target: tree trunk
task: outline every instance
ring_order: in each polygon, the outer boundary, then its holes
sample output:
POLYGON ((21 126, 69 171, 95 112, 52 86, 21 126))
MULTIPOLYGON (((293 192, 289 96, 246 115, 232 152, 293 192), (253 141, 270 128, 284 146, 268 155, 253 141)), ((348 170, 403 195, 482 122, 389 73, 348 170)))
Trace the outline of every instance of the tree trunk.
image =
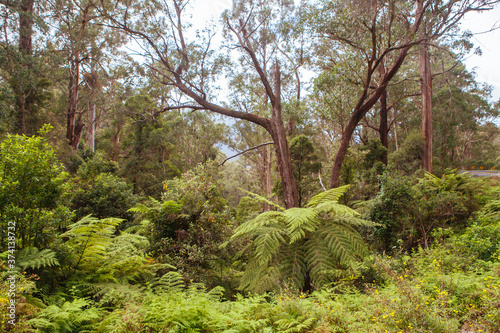
POLYGON ((433 172, 432 157, 433 148, 432 143, 433 136, 432 135, 432 79, 430 65, 429 47, 427 43, 422 43, 420 47, 419 56, 419 66, 421 87, 422 99, 422 132, 424 141, 423 150, 422 165, 423 169, 431 173, 433 172))
MULTIPOLYGON (((387 92, 385 89, 380 98, 380 121, 379 130, 380 140, 383 146, 388 149, 389 148, 388 141, 388 121, 387 98, 387 92)), ((383 158, 383 162, 386 166, 388 162, 387 156, 388 152, 385 152, 383 158)))
MULTIPOLYGON (((387 91, 385 88, 380 98, 380 117, 379 134, 380 140, 383 146, 388 149, 389 148, 388 141, 388 132, 389 134, 388 125, 388 120, 387 97, 387 91)), ((386 61, 384 60, 379 66, 379 72, 382 79, 386 75, 386 61)), ((383 157, 383 163, 387 166, 387 151, 383 157)))
POLYGON ((273 140, 281 178, 282 182, 285 204, 286 209, 299 206, 298 197, 298 193, 295 178, 293 174, 289 146, 286 136, 286 133, 282 117, 281 100, 281 90, 280 69, 277 61, 276 63, 274 73, 274 88, 275 102, 272 107, 272 115, 270 121, 270 127, 268 131, 273 140))
POLYGON ((95 149, 95 140, 96 118, 96 106, 95 101, 92 101, 92 105, 90 106, 90 110, 88 118, 86 136, 86 146, 92 150, 94 153, 95 149))
POLYGON ((20 5, 19 16, 19 50, 21 54, 21 61, 20 66, 23 68, 27 68, 28 77, 15 78, 14 80, 20 80, 12 87, 16 96, 16 116, 17 118, 16 131, 23 134, 30 134, 27 129, 26 122, 27 115, 31 114, 32 112, 34 101, 32 87, 30 82, 32 73, 32 65, 31 61, 32 53, 33 17, 34 5, 34 0, 23 0, 20 5))
POLYGON ((75 151, 78 147, 79 142, 78 129, 80 126, 83 130, 83 126, 77 122, 78 108, 79 85, 80 77, 80 65, 79 54, 77 51, 72 57, 71 61, 69 77, 69 83, 68 90, 69 88, 68 99, 67 126, 67 131, 66 136, 68 143, 75 151))
POLYGON ((393 107, 392 111, 394 112, 392 113, 393 117, 392 120, 394 136, 395 148, 396 152, 399 149, 398 144, 397 127, 397 125, 395 121, 396 117, 396 111, 393 107))
POLYGON ((20 7, 22 9, 19 13, 19 48, 27 54, 31 55, 32 51, 32 46, 33 24, 33 20, 34 0, 23 0, 20 7))

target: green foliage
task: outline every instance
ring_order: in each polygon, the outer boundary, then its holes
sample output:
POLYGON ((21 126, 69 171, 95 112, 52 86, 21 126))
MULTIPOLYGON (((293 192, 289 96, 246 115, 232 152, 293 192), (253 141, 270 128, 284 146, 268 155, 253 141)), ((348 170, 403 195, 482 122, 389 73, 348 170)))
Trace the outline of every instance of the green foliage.
MULTIPOLYGON (((0 144, 0 223, 2 230, 6 231, 8 221, 16 224, 17 239, 19 248, 32 246, 45 247, 54 240, 53 234, 58 226, 54 223, 65 214, 58 207, 60 197, 63 190, 63 184, 67 175, 63 171, 62 165, 58 161, 55 153, 50 145, 44 137, 50 130, 51 126, 47 125, 42 128, 39 136, 30 137, 15 135, 8 135, 0 144), (53 222, 49 217, 54 217, 53 222)), ((7 239, 2 238, 2 243, 7 239)))
POLYGON ((103 173, 110 174, 116 174, 118 171, 118 162, 110 161, 106 159, 103 153, 97 151, 94 155, 79 166, 76 174, 79 178, 85 180, 89 180, 98 176, 103 173))
POLYGON ((41 251, 34 247, 27 247, 18 252, 16 258, 16 263, 21 270, 26 270, 27 268, 34 269, 38 269, 44 267, 58 266, 59 263, 56 257, 56 253, 49 249, 45 249, 41 251))
POLYGON ((399 149, 389 155, 389 163, 393 164, 398 170, 403 172, 406 175, 411 175, 420 168, 421 168, 422 154, 423 138, 421 133, 411 133, 400 146, 399 149))
POLYGON ((90 306, 93 304, 88 300, 80 298, 77 298, 70 302, 66 301, 62 304, 53 304, 41 311, 37 318, 32 319, 29 323, 42 332, 88 332, 94 331, 91 329, 98 321, 100 317, 98 308, 90 306))
POLYGON ((66 175, 62 171, 62 167, 57 160, 55 153, 47 141, 43 136, 52 128, 47 124, 40 132, 40 136, 35 136, 31 137, 15 135, 8 135, 7 138, 0 143, 0 187, 0 206, 4 207, 10 205, 23 208, 29 203, 29 207, 38 208, 51 208, 55 207, 57 199, 61 192, 61 185, 66 175))
POLYGON ((114 217, 126 219, 132 221, 132 215, 126 211, 134 205, 137 199, 133 193, 133 189, 132 185, 127 183, 121 178, 110 173, 100 173, 95 175, 89 169, 90 165, 86 167, 86 162, 82 171, 77 173, 84 178, 73 178, 69 186, 68 195, 69 205, 75 212, 76 218, 79 219, 91 214, 99 218, 114 217))
POLYGON ((458 243, 464 252, 471 256, 481 260, 490 261, 500 260, 500 187, 496 186, 489 190, 489 202, 477 214, 478 218, 474 219, 473 224, 466 229, 463 234, 458 237, 458 243))
POLYGON ((240 200, 236 209, 236 219, 239 221, 243 221, 253 214, 255 214, 261 210, 262 208, 262 203, 257 200, 249 196, 245 196, 240 199, 240 200))
POLYGON ((380 140, 370 140, 367 144, 360 147, 359 150, 367 152, 364 159, 363 163, 363 167, 368 170, 372 169, 378 162, 383 162, 386 155, 389 150, 383 146, 380 140))
POLYGON ((232 276, 223 276, 232 251, 232 246, 221 250, 218 246, 227 239, 231 230, 231 219, 225 199, 222 198, 223 187, 223 178, 219 171, 216 162, 202 164, 178 178, 165 182, 161 202, 151 198, 148 203, 136 205, 131 211, 139 213, 137 220, 141 221, 141 227, 135 226, 145 235, 149 237, 152 245, 151 249, 156 256, 160 257, 163 263, 174 265, 187 280, 202 281, 210 286, 216 285, 216 281, 223 283, 232 283, 232 276))
POLYGON ((111 218, 99 219, 88 215, 72 225, 68 226, 68 230, 59 237, 67 240, 66 244, 73 249, 76 262, 74 268, 75 272, 79 268, 89 272, 93 272, 97 271, 105 259, 108 253, 108 248, 112 243, 112 239, 115 232, 115 228, 123 221, 116 218, 111 218))
POLYGON ((368 254, 364 243, 354 227, 360 225, 370 226, 369 221, 362 220, 357 212, 339 203, 338 199, 343 195, 349 186, 338 188, 323 192, 313 197, 305 208, 292 208, 287 210, 265 212, 239 226, 231 238, 233 240, 251 237, 253 252, 242 279, 240 288, 249 290, 264 291, 288 283, 293 289, 311 288, 306 280, 311 279, 311 285, 318 288, 336 279, 342 271, 352 266, 354 262, 368 254))
POLYGON ((294 175, 296 180, 299 199, 299 207, 309 198, 311 194, 319 190, 319 182, 313 175, 318 173, 321 168, 321 162, 319 162, 312 142, 306 135, 299 135, 291 140, 289 144, 290 146, 290 156, 294 175))
POLYGON ((369 215, 371 220, 382 225, 381 228, 376 229, 374 241, 379 242, 378 249, 391 252, 400 250, 408 251, 418 245, 428 247, 432 239, 431 235, 433 230, 438 227, 459 229, 465 226, 470 216, 478 209, 480 202, 480 196, 483 190, 479 183, 465 175, 447 174, 440 178, 427 173, 414 185, 412 179, 399 176, 392 177, 387 173, 382 178, 382 187, 380 192, 374 200, 369 215))

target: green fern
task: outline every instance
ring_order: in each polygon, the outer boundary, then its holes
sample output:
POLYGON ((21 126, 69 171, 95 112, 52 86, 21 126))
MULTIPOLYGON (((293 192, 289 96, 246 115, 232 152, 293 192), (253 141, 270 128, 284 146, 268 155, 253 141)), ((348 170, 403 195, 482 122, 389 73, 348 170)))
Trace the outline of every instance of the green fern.
POLYGON ((71 302, 65 302, 61 305, 51 305, 41 311, 37 317, 28 321, 28 323, 42 332, 56 332, 60 333, 69 332, 84 332, 91 328, 92 324, 97 322, 99 318, 99 311, 94 307, 88 306, 92 304, 86 299, 77 298, 71 302))
POLYGON ((53 250, 47 249, 40 251, 35 247, 28 247, 19 251, 17 255, 17 259, 16 264, 22 271, 29 268, 34 269, 38 269, 44 267, 60 266, 56 256, 56 254, 53 250))
POLYGON ((265 212, 239 226, 231 238, 232 240, 251 237, 253 253, 242 278, 240 288, 257 291, 265 291, 280 283, 287 282, 299 289, 304 287, 308 276, 311 280, 314 287, 319 287, 332 281, 338 276, 337 271, 350 268, 355 262, 368 254, 367 248, 359 234, 354 227, 359 226, 374 226, 375 224, 362 219, 356 211, 338 202, 339 198, 347 191, 348 185, 338 188, 329 190, 314 196, 305 208, 293 208, 286 210, 280 206, 280 211, 265 212))
POLYGON ((153 280, 150 284, 151 289, 157 294, 168 293, 174 293, 183 291, 185 288, 185 283, 183 277, 179 272, 172 271, 165 274, 158 279, 153 280))
POLYGON ((104 259, 108 254, 107 249, 111 245, 116 227, 123 221, 121 219, 113 218, 98 219, 89 215, 67 227, 70 229, 59 237, 64 239, 68 239, 68 244, 76 250, 77 254, 76 264, 74 268, 75 272, 79 267, 90 271, 95 271, 102 263, 104 259))
POLYGON ((242 191, 250 195, 255 199, 256 199, 261 202, 276 208, 280 210, 280 211, 284 211, 285 209, 277 204, 264 197, 246 190, 239 188, 242 191))

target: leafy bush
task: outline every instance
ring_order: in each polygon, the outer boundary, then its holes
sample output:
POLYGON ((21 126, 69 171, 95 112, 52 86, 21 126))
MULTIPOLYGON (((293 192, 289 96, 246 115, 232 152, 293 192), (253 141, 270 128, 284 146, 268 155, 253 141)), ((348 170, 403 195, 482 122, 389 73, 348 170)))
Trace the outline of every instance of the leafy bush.
POLYGON ((224 273, 231 269, 228 265, 231 255, 236 251, 233 246, 222 250, 218 247, 229 237, 232 227, 232 219, 225 201, 221 195, 224 188, 223 183, 223 177, 219 172, 217 164, 211 162, 201 165, 177 178, 165 182, 161 202, 154 199, 145 204, 138 204, 131 211, 141 214, 136 219, 141 222, 141 227, 135 227, 150 238, 153 253, 165 263, 173 265, 184 275, 187 281, 192 280, 198 282, 202 281, 211 287, 217 284, 223 284, 230 288, 234 283, 232 273, 224 273))
MULTIPOLYGON (((12 221, 16 227, 17 245, 20 249, 24 247, 35 246, 42 248, 47 247, 54 239, 55 230, 59 227, 55 222, 63 222, 59 218, 65 219, 64 208, 58 207, 63 189, 63 184, 67 176, 50 145, 43 136, 47 134, 51 127, 47 124, 39 132, 40 136, 29 137, 22 135, 9 135, 0 144, 0 225, 3 231, 7 231, 7 224, 12 221)), ((2 248, 6 248, 6 238, 2 237, 1 243, 2 248)))
POLYGON ((68 192, 68 198, 70 207, 74 210, 76 218, 80 219, 87 215, 91 214, 98 218, 116 217, 131 221, 133 219, 132 214, 126 211, 137 202, 137 198, 133 195, 133 187, 117 176, 107 173, 101 173, 94 178, 86 180, 77 178, 73 179, 68 192))
POLYGON ((401 145, 399 149, 389 155, 389 163, 393 164, 398 170, 402 172, 406 175, 411 175, 417 171, 421 167, 422 161, 422 154, 423 138, 421 133, 411 133, 405 140, 401 145))
POLYGON ((383 227, 376 229, 373 240, 381 242, 376 246, 381 250, 391 252, 397 250, 409 251, 417 246, 428 247, 432 239, 431 235, 433 230, 440 227, 445 228, 452 227, 458 229, 465 227, 469 218, 480 206, 480 196, 483 191, 481 184, 465 175, 449 174, 439 178, 428 173, 415 184, 411 178, 398 176, 392 177, 387 173, 382 177, 382 189, 374 200, 369 216, 372 221, 379 223, 383 227))

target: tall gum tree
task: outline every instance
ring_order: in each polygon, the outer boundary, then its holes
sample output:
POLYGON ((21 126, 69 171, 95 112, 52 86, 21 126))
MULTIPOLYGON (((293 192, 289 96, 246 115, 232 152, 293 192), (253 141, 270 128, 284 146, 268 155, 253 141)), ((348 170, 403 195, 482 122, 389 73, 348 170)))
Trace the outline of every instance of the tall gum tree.
POLYGON ((3 32, 0 41, 1 48, 0 53, 1 61, 0 68, 4 69, 8 74, 6 78, 13 91, 15 99, 15 113, 16 123, 13 129, 15 133, 20 133, 30 135, 36 133, 35 116, 38 104, 42 104, 44 91, 46 84, 42 79, 39 55, 34 54, 33 39, 37 29, 44 25, 42 19, 38 16, 38 12, 43 10, 43 4, 41 1, 29 0, 0 0, 0 11, 4 6, 7 11, 3 11, 3 22, 0 27, 3 32), (17 44, 14 48, 11 44, 17 38, 17 44))
POLYGON ((225 62, 220 55, 213 50, 212 42, 213 32, 203 31, 199 36, 197 42, 188 43, 186 31, 188 25, 184 23, 184 13, 190 1, 178 0, 162 1, 138 2, 131 6, 126 6, 121 0, 104 6, 101 1, 100 12, 108 17, 109 25, 127 33, 135 39, 149 59, 148 66, 156 73, 157 77, 163 84, 174 87, 186 97, 185 103, 165 107, 165 109, 183 109, 206 110, 226 116, 251 122, 265 129, 269 134, 274 144, 274 149, 284 192, 285 208, 298 207, 298 193, 290 159, 290 154, 282 112, 281 69, 275 50, 266 56, 274 56, 272 68, 265 69, 262 64, 262 53, 257 52, 256 36, 265 32, 261 28, 264 23, 274 18, 280 20, 280 11, 291 7, 289 3, 262 1, 235 1, 233 9, 234 16, 227 13, 224 17, 226 28, 234 37, 235 42, 233 47, 241 52, 245 61, 259 78, 259 84, 264 88, 270 107, 270 115, 261 115, 251 110, 245 111, 228 107, 218 102, 210 88, 225 62))
MULTIPOLYGON (((342 56, 357 55, 359 63, 353 69, 353 77, 359 87, 358 98, 353 106, 334 159, 330 180, 330 188, 337 187, 339 183, 340 171, 353 134, 357 126, 369 110, 377 103, 389 84, 401 67, 411 48, 431 39, 440 37, 454 27, 467 12, 485 9, 498 1, 460 1, 456 0, 444 1, 417 0, 411 1, 400 0, 384 1, 338 1, 320 0, 312 3, 309 18, 311 29, 321 36, 321 42, 330 44, 332 49, 342 56), (422 38, 422 21, 429 17, 433 18, 433 25, 426 30, 427 34, 422 38), (385 60, 387 68, 378 80, 376 74, 385 60)), ((333 64, 340 59, 332 59, 333 64)))
MULTIPOLYGON (((87 122, 85 117, 94 110, 95 97, 99 84, 98 72, 96 68, 113 67, 109 65, 120 60, 116 52, 110 50, 119 48, 125 40, 122 36, 118 36, 101 24, 102 20, 95 4, 90 0, 62 0, 54 3, 54 18, 58 24, 58 30, 55 34, 58 46, 66 57, 68 71, 66 123, 66 138, 70 147, 76 150, 79 145, 87 122), (83 87, 94 92, 85 94, 83 87), (113 61, 105 60, 112 57, 113 61)), ((91 118, 89 122, 94 128, 96 120, 91 118)), ((92 136, 92 130, 87 133, 92 136)))

